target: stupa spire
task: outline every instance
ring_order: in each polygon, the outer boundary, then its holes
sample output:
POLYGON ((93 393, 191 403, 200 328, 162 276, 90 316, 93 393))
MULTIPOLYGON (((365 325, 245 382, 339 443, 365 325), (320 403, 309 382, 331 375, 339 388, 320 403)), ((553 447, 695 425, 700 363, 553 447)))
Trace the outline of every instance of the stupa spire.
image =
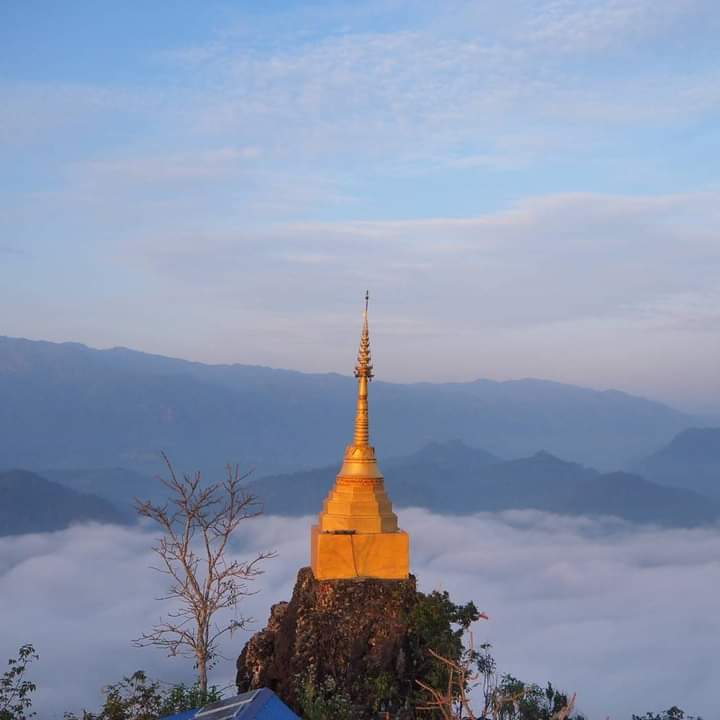
POLYGON ((342 465, 311 534, 311 566, 316 579, 337 579, 370 577, 388 579, 403 579, 409 576, 409 539, 407 533, 399 529, 397 519, 384 486, 384 479, 377 462, 374 449, 369 443, 368 414, 368 385, 373 376, 368 325, 368 307, 369 295, 366 291, 362 330, 355 374, 358 381, 358 394, 353 442, 346 447, 342 465))
POLYGON ((373 368, 371 360, 368 319, 369 291, 365 293, 365 309, 363 315, 363 324, 357 362, 354 373, 358 381, 358 394, 353 445, 357 447, 367 447, 369 443, 368 391, 368 383, 373 379, 373 368))

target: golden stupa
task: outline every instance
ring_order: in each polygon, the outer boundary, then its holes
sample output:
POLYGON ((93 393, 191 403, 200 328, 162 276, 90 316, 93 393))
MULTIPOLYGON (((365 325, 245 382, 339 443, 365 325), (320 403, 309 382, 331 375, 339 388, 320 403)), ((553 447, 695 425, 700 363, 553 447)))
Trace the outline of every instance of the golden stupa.
POLYGON ((337 476, 335 484, 326 499, 317 525, 312 526, 311 539, 311 567, 317 580, 363 578, 406 579, 409 573, 409 535, 398 528, 397 519, 384 486, 384 479, 376 460, 374 448, 369 444, 368 399, 368 385, 373 376, 371 360, 368 323, 368 294, 366 293, 362 332, 355 375, 358 380, 358 398, 353 442, 346 448, 343 464, 337 476))

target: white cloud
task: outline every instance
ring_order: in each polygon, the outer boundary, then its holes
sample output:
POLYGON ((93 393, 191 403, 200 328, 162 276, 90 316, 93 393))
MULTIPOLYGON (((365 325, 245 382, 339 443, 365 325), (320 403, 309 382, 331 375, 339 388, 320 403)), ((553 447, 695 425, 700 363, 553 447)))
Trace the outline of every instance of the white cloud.
POLYGON ((528 37, 551 51, 572 52, 584 52, 601 51, 629 42, 634 42, 659 34, 671 28, 674 21, 698 8, 701 4, 693 0, 591 0, 579 3, 574 0, 556 0, 542 4, 530 21, 528 37))
MULTIPOLYGON (((695 1, 595 0, 589 2, 547 2, 529 6, 519 2, 509 11, 496 2, 481 12, 469 5, 450 14, 441 3, 418 13, 408 4, 406 25, 389 29, 349 28, 346 32, 292 33, 281 42, 279 28, 258 43, 252 18, 242 18, 243 32, 222 31, 197 47, 160 49, 148 60, 174 62, 175 76, 171 86, 118 87, 5 85, 6 102, 0 126, 10 138, 53 126, 66 133, 68 122, 87 124, 86 115, 102 109, 136 113, 164 139, 169 127, 176 143, 221 137, 227 142, 263 147, 264 155, 284 163, 310 163, 336 167, 349 159, 356 165, 404 167, 463 149, 478 162, 493 167, 513 167, 528 161, 525 152, 496 148, 494 138, 513 129, 521 145, 524 134, 572 141, 597 134, 609 120, 622 126, 675 124, 714 107, 718 97, 717 69, 710 64, 691 73, 645 62, 628 64, 623 74, 575 65, 576 59, 595 58, 600 50, 611 65, 618 46, 638 49, 638 41, 659 41, 682 20, 692 20, 700 27, 712 17, 713 6, 695 1)), ((384 8, 375 7, 375 26, 383 28, 384 8)), ((302 13, 287 22, 292 28, 305 21, 302 13)))
MULTIPOLYGON (((592 720, 608 717, 624 720, 631 714, 678 704, 688 711, 713 717, 716 694, 715 681, 720 671, 715 641, 720 631, 715 599, 720 589, 720 530, 631 529, 616 521, 564 518, 527 511, 461 518, 440 516, 419 510, 403 510, 400 519, 412 536, 412 564, 422 589, 447 588, 456 601, 474 600, 491 618, 476 629, 476 640, 493 642, 500 670, 542 683, 548 680, 579 695, 579 707, 592 720)), ((153 533, 137 529, 88 526, 51 534, 0 539, 0 648, 8 655, 21 643, 33 641, 42 656, 32 672, 40 687, 37 706, 43 718, 60 718, 64 710, 97 704, 99 687, 141 667, 165 681, 191 678, 190 663, 131 647, 129 641, 159 617, 163 605, 152 599, 162 591, 162 578, 148 569, 153 533)), ((235 547, 241 556, 259 549, 278 548, 279 558, 269 563, 259 583, 261 593, 249 599, 245 610, 263 626, 271 603, 289 597, 297 569, 307 563, 309 519, 267 518, 246 525, 235 547)), ((215 671, 214 680, 222 684, 233 680, 233 661, 245 641, 239 636, 225 646, 229 660, 215 671)))
POLYGON ((449 14, 443 5, 423 14, 424 20, 391 30, 359 30, 257 48, 243 35, 234 43, 232 36, 208 44, 214 52, 189 51, 205 61, 196 72, 213 79, 210 89, 192 101, 198 130, 209 134, 237 132, 263 135, 275 154, 326 165, 345 157, 360 165, 403 167, 462 150, 485 166, 508 167, 528 161, 522 149, 515 153, 497 148, 493 138, 514 129, 517 136, 538 134, 572 143, 601 134, 607 124, 650 127, 686 122, 688 117, 714 108, 718 94, 717 70, 711 65, 688 72, 646 62, 628 62, 620 75, 611 69, 618 46, 637 53, 649 49, 638 41, 658 42, 681 21, 690 19, 700 25, 713 9, 701 3, 603 0, 599 2, 545 2, 536 9, 517 9, 503 27, 504 9, 497 6, 480 13, 469 10, 449 14), (596 65, 591 70, 578 60, 592 61, 602 49, 610 71, 596 65))
POLYGON ((203 284, 202 264, 210 262, 208 281, 217 285, 218 258, 226 270, 252 267, 256 274, 245 287, 248 293, 261 295, 267 272, 279 280, 278 292, 265 300, 265 308, 287 310, 289 299, 324 283, 356 287, 359 276, 366 275, 387 294, 400 288, 414 298, 406 313, 422 312, 425 329, 438 330, 437 323, 454 333, 483 328, 537 327, 579 321, 614 321, 617 325, 652 326, 665 313, 676 325, 695 316, 696 306, 715 307, 716 276, 720 266, 720 246, 713 228, 718 217, 718 194, 621 197, 578 193, 530 199, 506 210, 466 219, 437 218, 424 220, 278 224, 272 228, 198 239, 190 235, 155 241, 155 247, 138 247, 157 272, 203 284), (694 306, 686 303, 690 293, 695 299, 694 306), (646 314, 649 307, 654 308, 653 319, 646 314))

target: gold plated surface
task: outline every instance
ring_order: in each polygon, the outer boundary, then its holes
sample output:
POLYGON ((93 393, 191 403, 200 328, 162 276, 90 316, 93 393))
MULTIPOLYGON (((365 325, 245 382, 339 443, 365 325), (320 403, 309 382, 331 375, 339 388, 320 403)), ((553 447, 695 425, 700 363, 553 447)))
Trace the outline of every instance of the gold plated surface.
POLYGON ((377 578, 390 580, 407 579, 409 572, 409 535, 402 530, 390 533, 367 533, 341 534, 322 532, 316 524, 312 529, 311 554, 311 567, 317 580, 335 579, 377 578))
POLYGON ((355 375, 358 380, 358 392, 353 440, 346 448, 342 466, 337 476, 335 484, 326 499, 317 525, 313 527, 311 538, 311 565, 317 579, 357 577, 374 577, 390 579, 406 578, 409 572, 409 539, 407 534, 398 528, 397 519, 384 486, 384 479, 377 462, 374 449, 369 442, 368 386, 373 377, 368 324, 368 295, 366 294, 362 330, 355 375))

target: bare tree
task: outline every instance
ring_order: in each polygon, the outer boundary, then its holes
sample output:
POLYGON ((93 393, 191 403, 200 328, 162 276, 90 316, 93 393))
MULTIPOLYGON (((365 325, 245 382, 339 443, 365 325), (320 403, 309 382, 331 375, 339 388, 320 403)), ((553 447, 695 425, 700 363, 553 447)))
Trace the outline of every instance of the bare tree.
POLYGON ((249 562, 229 558, 229 541, 240 522, 261 515, 262 509, 256 497, 247 492, 243 484, 248 474, 241 475, 237 466, 228 466, 225 481, 204 485, 200 473, 178 477, 168 457, 162 453, 170 477, 160 479, 170 492, 170 499, 163 505, 138 500, 136 507, 139 514, 157 522, 163 533, 154 549, 161 561, 160 566, 152 568, 170 577, 170 586, 166 595, 158 599, 175 601, 176 608, 169 612, 165 620, 133 642, 138 646, 157 646, 166 649, 169 655, 194 658, 196 664, 200 689, 206 692, 208 671, 217 655, 220 637, 246 627, 251 620, 241 615, 238 606, 242 598, 254 594, 249 585, 262 572, 261 563, 275 556, 276 552, 262 552, 249 562), (231 609, 232 617, 218 622, 217 612, 231 609))

